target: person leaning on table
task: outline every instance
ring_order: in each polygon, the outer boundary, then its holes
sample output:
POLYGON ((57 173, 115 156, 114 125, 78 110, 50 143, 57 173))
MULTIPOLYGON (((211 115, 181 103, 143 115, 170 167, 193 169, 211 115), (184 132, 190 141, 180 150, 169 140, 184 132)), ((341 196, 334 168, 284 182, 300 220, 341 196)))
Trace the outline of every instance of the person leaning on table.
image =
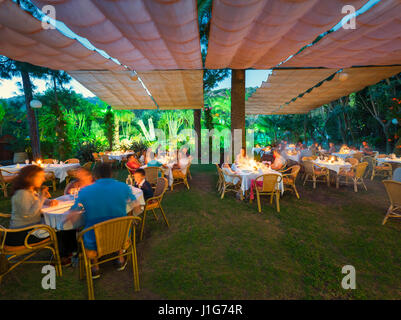
MULTIPOLYGON (((80 190, 78 197, 71 209, 71 213, 67 216, 66 221, 76 222, 83 215, 84 224, 84 228, 88 228, 96 224, 112 219, 125 216, 127 215, 126 206, 128 202, 136 200, 131 188, 125 183, 112 179, 112 169, 110 165, 106 163, 101 163, 94 169, 95 183, 80 190), (82 213, 82 207, 84 210, 82 213)), ((97 250, 94 231, 93 230, 85 234, 83 238, 85 249, 95 251, 97 250)), ((116 264, 119 271, 124 270, 127 264, 127 259, 121 256, 116 264)), ((95 265, 92 270, 93 279, 100 278, 99 266, 95 265)), ((137 213, 141 212, 139 203, 133 210, 137 213)), ((97 263, 96 258, 93 263, 97 263)))
MULTIPOLYGON (((48 191, 48 187, 41 187, 45 180, 45 172, 41 167, 34 165, 30 165, 21 169, 13 182, 13 194, 11 199, 12 209, 10 224, 10 229, 24 228, 32 225, 41 224, 41 210, 44 204, 47 204, 51 206, 57 205, 57 200, 49 200, 50 194, 48 191)), ((30 230, 13 233, 8 233, 6 239, 5 244, 11 246, 23 246, 25 238, 30 230)), ((30 244, 42 241, 45 238, 39 238, 34 235, 30 235, 28 242, 30 244)))

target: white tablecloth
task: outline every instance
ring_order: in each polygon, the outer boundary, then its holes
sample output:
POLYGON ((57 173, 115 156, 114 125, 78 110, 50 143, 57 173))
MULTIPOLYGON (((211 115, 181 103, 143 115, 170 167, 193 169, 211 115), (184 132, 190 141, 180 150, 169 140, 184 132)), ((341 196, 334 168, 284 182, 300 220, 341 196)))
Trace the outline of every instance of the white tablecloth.
POLYGON ((333 163, 329 163, 325 161, 322 161, 318 159, 312 162, 320 166, 336 172, 338 174, 341 168, 342 170, 343 168, 349 170, 352 166, 350 163, 342 161, 338 161, 333 163))
MULTIPOLYGON (((61 181, 60 182, 64 181, 68 174, 66 173, 70 170, 75 169, 80 167, 80 164, 76 163, 72 163, 74 164, 44 164, 44 168, 45 172, 52 172, 54 173, 56 178, 57 178, 61 181)), ((21 169, 26 166, 28 165, 26 164, 20 164, 18 165, 13 165, 1 167, 3 169, 5 169, 10 172, 16 173, 21 169)), ((3 172, 3 176, 8 174, 3 172)))
POLYGON ((339 158, 345 159, 346 158, 351 157, 356 153, 358 152, 354 151, 351 151, 348 153, 332 153, 333 156, 335 156, 339 158))
POLYGON ((133 153, 124 153, 122 154, 106 154, 110 159, 114 160, 118 160, 120 163, 124 157, 125 158, 129 155, 133 153))
MULTIPOLYGON (((232 164, 232 169, 235 173, 237 175, 242 177, 241 189, 244 193, 251 188, 251 181, 254 180, 261 175, 266 174, 276 174, 282 176, 282 174, 277 171, 271 169, 266 167, 266 169, 260 169, 257 171, 252 171, 242 170, 239 168, 237 168, 235 164, 232 164)), ((279 184, 278 182, 277 189, 280 190, 282 194, 284 191, 284 187, 282 179, 279 184)))
MULTIPOLYGON (((79 221, 74 225, 69 222, 64 224, 65 219, 70 212, 70 210, 74 203, 74 199, 72 195, 64 195, 55 199, 59 201, 59 205, 52 207, 44 206, 42 209, 45 224, 49 225, 49 226, 58 230, 69 230, 76 229, 83 225, 81 221, 79 221)), ((133 210, 134 207, 138 205, 145 206, 145 201, 143 196, 143 192, 141 189, 130 186, 133 190, 133 194, 136 196, 136 200, 131 202, 127 204, 127 213, 133 210)), ((135 215, 135 212, 132 213, 135 215)))
POLYGON ((377 161, 379 165, 382 163, 386 162, 390 163, 394 163, 401 164, 401 157, 399 158, 392 159, 390 158, 376 158, 377 161))

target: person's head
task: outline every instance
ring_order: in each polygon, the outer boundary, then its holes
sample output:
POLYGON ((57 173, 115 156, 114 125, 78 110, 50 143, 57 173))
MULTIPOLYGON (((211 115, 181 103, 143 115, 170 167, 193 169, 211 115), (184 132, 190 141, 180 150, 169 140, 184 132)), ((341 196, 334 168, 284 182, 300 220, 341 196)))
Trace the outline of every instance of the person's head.
POLYGON ((369 144, 365 141, 362 142, 363 147, 367 147, 368 145, 369 144))
POLYGON ((319 143, 318 142, 314 142, 314 146, 317 147, 319 146, 319 143))
POLYGON ((45 174, 44 169, 40 167, 35 165, 30 165, 22 168, 18 173, 16 177, 13 182, 13 192, 22 189, 39 189, 42 185, 45 180, 45 174))
POLYGON ((128 155, 127 160, 128 162, 132 162, 135 161, 135 156, 133 154, 129 154, 131 155, 128 155))
POLYGON ((112 178, 112 168, 110 164, 106 163, 100 163, 95 167, 94 171, 94 175, 96 179, 112 178))
POLYGON ((137 184, 141 183, 145 178, 145 170, 141 169, 139 169, 135 171, 134 175, 134 179, 137 184))
POLYGON ((330 149, 332 147, 334 147, 334 143, 332 142, 330 142, 329 145, 330 149))
POLYGON ((75 171, 75 177, 83 184, 87 185, 92 183, 93 181, 93 179, 92 172, 88 169, 81 167, 75 171))

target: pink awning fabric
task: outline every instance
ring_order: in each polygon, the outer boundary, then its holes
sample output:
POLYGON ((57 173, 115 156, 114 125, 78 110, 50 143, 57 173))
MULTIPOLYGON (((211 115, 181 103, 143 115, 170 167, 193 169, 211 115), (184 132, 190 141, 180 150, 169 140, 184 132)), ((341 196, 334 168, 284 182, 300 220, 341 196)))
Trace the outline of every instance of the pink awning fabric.
POLYGON ((278 1, 270 0, 214 0, 213 4, 210 35, 209 34, 208 53, 206 59, 206 67, 210 69, 228 68, 239 69, 253 68, 260 69, 270 69, 297 52, 304 46, 310 43, 320 34, 334 27, 344 16, 341 12, 343 5, 352 5, 358 10, 367 0, 282 0, 278 1))
POLYGON ((246 102, 246 114, 279 114, 284 112, 280 108, 280 107, 326 78, 335 73, 338 69, 298 69, 292 70, 280 69, 274 71, 267 79, 246 102))
POLYGON ((98 97, 116 109, 156 109, 156 106, 142 85, 139 80, 134 81, 131 77, 131 73, 128 71, 113 72, 109 71, 70 71, 69 74, 98 97))
POLYGON ((56 18, 63 22, 77 34, 88 39, 96 47, 103 50, 130 68, 135 70, 202 69, 202 64, 200 42, 198 28, 196 0, 177 0, 173 1, 159 0, 91 0, 80 1, 72 0, 32 0, 40 9, 45 5, 53 5, 56 9, 56 18))
POLYGON ((180 70, 174 71, 158 71, 138 72, 138 74, 157 103, 160 109, 196 109, 203 108, 204 103, 203 92, 203 70, 180 70))
POLYGON ((111 60, 105 58, 96 52, 89 50, 78 42, 63 35, 58 30, 46 29, 42 28, 41 22, 20 8, 15 3, 10 0, 0 0, 0 54, 8 57, 12 59, 58 70, 89 70, 94 69, 123 70, 124 68, 111 60))
POLYGON ((306 113, 311 110, 350 94, 361 90, 382 80, 390 77, 401 72, 401 67, 398 66, 394 67, 366 67, 345 69, 342 71, 348 74, 348 79, 343 81, 339 80, 339 74, 338 72, 331 81, 326 81, 320 86, 315 88, 310 92, 290 103, 281 107, 278 112, 287 114, 298 113, 306 113))
POLYGON ((378 3, 368 11, 360 15, 356 19, 356 29, 341 29, 326 36, 314 46, 307 48, 298 55, 286 62, 283 66, 288 67, 320 67, 339 68, 355 66, 382 65, 388 65, 401 64, 401 0, 386 0, 378 3))

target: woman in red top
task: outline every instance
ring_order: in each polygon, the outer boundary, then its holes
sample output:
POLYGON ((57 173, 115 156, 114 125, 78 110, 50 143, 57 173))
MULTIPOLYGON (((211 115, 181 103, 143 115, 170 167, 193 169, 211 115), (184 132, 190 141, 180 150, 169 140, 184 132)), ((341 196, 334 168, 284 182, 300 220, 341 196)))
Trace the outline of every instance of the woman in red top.
POLYGON ((128 160, 126 164, 131 174, 134 174, 136 170, 140 168, 141 166, 140 162, 136 159, 134 155, 130 154, 132 155, 129 155, 127 160, 128 160))

